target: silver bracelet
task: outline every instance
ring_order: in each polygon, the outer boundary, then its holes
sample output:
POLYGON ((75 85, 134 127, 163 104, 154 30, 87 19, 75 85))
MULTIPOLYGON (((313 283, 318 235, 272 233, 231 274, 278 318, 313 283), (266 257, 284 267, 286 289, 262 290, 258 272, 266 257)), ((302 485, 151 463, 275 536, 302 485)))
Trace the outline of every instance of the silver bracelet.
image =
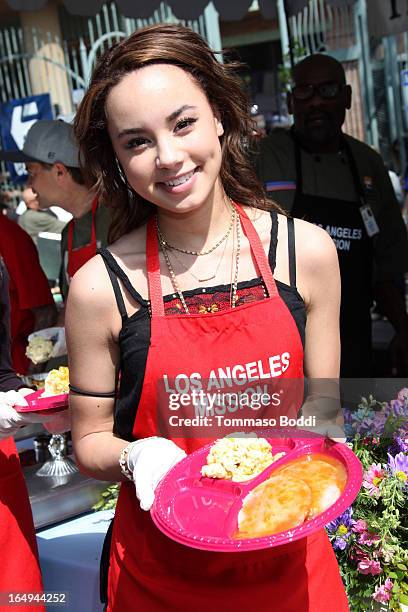
POLYGON ((133 474, 130 470, 128 464, 128 456, 130 451, 134 444, 134 442, 133 442, 129 444, 122 450, 119 460, 119 465, 122 473, 126 478, 132 481, 133 481, 133 474))

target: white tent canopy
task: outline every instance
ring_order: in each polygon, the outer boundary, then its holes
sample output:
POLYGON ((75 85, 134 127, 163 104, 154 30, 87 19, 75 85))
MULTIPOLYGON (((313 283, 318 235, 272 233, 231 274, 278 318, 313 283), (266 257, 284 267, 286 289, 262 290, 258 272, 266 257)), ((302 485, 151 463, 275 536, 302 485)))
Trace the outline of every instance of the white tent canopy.
MULTIPOLYGON (((406 8, 406 0, 366 0, 367 6, 369 33, 377 37, 381 37, 402 32, 408 30, 408 16, 406 8)), ((151 17, 154 12, 159 6, 162 0, 115 0, 123 16, 143 19, 151 17)), ((240 20, 246 15, 253 0, 212 0, 221 20, 240 20)), ((175 16, 180 19, 191 20, 196 19, 201 15, 208 4, 209 0, 166 0, 175 16)), ((64 7, 73 15, 92 16, 99 12, 105 0, 63 0, 64 7)), ((18 11, 33 11, 41 9, 47 4, 48 0, 5 0, 10 7, 18 11)), ((277 0, 258 0, 260 10, 265 18, 273 19, 277 18, 277 0)), ((285 8, 289 17, 295 15, 307 6, 309 0, 284 0, 285 8)), ((324 0, 328 6, 335 7, 355 4, 356 0, 324 0)))

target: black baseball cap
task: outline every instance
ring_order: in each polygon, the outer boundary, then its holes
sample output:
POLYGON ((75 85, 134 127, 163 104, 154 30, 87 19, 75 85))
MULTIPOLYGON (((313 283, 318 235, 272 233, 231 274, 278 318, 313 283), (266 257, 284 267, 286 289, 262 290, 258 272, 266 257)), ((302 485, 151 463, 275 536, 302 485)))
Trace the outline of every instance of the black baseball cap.
POLYGON ((27 133, 24 144, 23 149, 5 151, 0 149, 0 159, 5 161, 14 162, 41 162, 49 164, 53 164, 57 162, 63 163, 66 167, 79 167, 79 151, 74 137, 73 126, 61 120, 40 120, 33 124, 27 133))

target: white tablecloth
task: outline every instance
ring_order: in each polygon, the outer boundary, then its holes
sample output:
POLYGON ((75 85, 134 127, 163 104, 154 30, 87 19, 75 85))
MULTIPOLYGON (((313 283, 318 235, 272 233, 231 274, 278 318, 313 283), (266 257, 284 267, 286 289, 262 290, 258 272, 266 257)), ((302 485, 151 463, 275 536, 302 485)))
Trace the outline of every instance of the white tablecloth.
POLYGON ((37 539, 45 591, 62 592, 67 592, 67 605, 50 606, 50 610, 69 612, 99 612, 104 610, 99 598, 99 564, 104 538, 113 515, 112 511, 103 511, 83 516, 53 527, 37 532, 37 539))

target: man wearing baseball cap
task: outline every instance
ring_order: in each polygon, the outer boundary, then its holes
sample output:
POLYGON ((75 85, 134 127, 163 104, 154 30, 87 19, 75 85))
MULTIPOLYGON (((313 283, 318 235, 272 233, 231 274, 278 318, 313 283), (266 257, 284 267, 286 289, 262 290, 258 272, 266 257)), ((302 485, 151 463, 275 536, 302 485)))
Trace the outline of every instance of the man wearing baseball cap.
POLYGON ((32 125, 27 134, 22 150, 8 151, 0 151, 0 159, 13 162, 25 162, 29 177, 29 185, 38 196, 40 207, 44 209, 57 204, 74 216, 62 232, 61 246, 62 256, 62 268, 60 278, 60 287, 65 300, 70 280, 77 270, 96 254, 97 248, 106 245, 110 219, 107 209, 99 203, 92 190, 92 186, 86 184, 79 168, 78 150, 71 125, 61 120, 40 120, 32 125))

